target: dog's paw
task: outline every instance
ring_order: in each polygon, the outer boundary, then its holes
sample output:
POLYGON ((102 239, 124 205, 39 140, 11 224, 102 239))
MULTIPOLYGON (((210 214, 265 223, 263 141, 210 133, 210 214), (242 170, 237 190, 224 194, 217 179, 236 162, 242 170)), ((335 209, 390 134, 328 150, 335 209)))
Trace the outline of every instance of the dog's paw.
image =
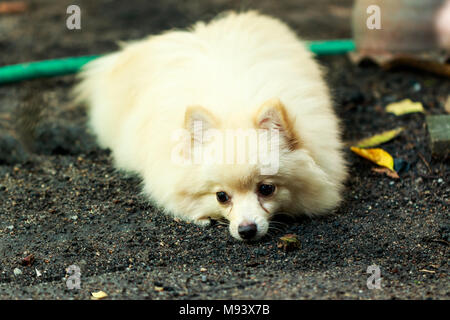
POLYGON ((198 218, 200 219, 195 219, 194 222, 195 224, 203 227, 210 226, 211 224, 211 219, 209 218, 198 218))

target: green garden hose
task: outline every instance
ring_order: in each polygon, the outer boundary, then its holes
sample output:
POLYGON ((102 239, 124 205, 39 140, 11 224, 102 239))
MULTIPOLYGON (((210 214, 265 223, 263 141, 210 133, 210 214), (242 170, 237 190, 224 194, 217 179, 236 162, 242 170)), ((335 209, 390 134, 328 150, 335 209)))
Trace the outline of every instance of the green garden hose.
POLYGON ((337 40, 315 41, 311 41, 307 43, 310 50, 317 55, 329 55, 344 54, 356 50, 356 46, 354 41, 350 39, 345 40, 337 40))
MULTIPOLYGON (((10 83, 30 79, 45 77, 59 76, 73 74, 77 72, 87 63, 99 57, 99 55, 93 56, 83 56, 33 62, 0 67, 0 84, 10 83)), ((329 41, 314 41, 308 42, 308 46, 311 51, 318 55, 324 55, 343 54, 355 50, 355 45, 353 40, 331 40, 329 41)))

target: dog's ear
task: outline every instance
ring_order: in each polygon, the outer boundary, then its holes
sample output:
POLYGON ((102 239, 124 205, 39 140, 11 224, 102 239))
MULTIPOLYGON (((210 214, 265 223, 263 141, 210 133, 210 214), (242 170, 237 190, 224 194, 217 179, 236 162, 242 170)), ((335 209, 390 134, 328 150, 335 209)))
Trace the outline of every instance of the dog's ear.
POLYGON ((213 114, 206 109, 200 106, 190 106, 186 109, 184 122, 184 126, 190 133, 194 140, 196 136, 201 136, 204 131, 211 129, 217 128, 218 124, 218 121, 213 114))
POLYGON ((280 134, 285 140, 289 149, 292 150, 298 149, 300 146, 300 140, 296 133, 294 129, 292 120, 290 119, 288 114, 284 106, 281 101, 277 98, 273 98, 265 102, 258 110, 254 119, 255 125, 257 128, 271 130, 278 130, 280 134))

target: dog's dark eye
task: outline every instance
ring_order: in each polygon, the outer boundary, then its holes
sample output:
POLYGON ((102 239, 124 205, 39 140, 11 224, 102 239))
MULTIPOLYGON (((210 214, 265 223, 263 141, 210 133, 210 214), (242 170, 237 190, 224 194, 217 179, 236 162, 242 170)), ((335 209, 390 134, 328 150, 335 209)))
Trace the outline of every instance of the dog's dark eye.
POLYGON ((217 200, 221 203, 227 203, 225 202, 229 201, 229 197, 227 193, 222 191, 216 193, 217 200))
POLYGON ((258 193, 262 196, 266 197, 269 196, 274 193, 275 189, 275 186, 270 184, 260 184, 258 188, 258 193))

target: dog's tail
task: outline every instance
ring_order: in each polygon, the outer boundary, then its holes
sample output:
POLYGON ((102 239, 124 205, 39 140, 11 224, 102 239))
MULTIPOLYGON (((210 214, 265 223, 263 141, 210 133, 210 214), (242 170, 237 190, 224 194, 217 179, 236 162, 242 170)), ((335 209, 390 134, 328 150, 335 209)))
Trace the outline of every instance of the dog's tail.
POLYGON ((99 92, 97 87, 106 81, 108 75, 112 70, 118 56, 117 52, 112 54, 108 54, 92 61, 83 66, 81 70, 76 76, 78 83, 72 90, 70 94, 73 101, 77 104, 81 104, 92 105, 95 101, 95 92, 99 92))

